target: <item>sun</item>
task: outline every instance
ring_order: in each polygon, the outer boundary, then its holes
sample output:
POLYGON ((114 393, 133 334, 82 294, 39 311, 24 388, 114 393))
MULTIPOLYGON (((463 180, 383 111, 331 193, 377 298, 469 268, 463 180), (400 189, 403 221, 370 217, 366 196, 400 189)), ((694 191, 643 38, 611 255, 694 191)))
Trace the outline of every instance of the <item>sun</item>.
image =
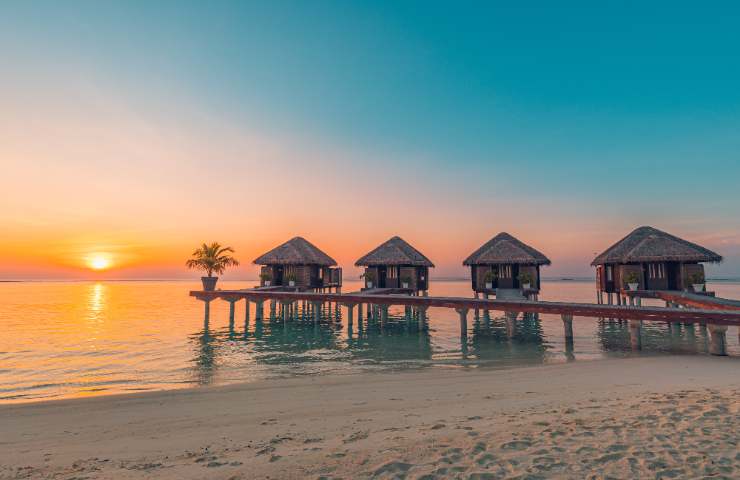
POLYGON ((99 271, 107 269, 111 266, 111 260, 107 255, 103 254, 93 254, 88 257, 87 265, 92 269, 99 271))

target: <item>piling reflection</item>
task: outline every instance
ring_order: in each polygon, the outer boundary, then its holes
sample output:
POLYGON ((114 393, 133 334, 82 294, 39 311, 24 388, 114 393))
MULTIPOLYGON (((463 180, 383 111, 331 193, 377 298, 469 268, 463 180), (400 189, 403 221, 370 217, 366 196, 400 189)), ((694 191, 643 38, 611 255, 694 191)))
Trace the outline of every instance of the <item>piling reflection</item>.
POLYGON ((538 314, 516 315, 504 315, 499 312, 483 312, 478 316, 474 317, 472 335, 469 344, 471 356, 486 363, 507 364, 535 364, 544 362, 549 348, 544 338, 542 324, 538 314))
POLYGON ((597 325, 596 335, 602 348, 606 352, 622 352, 635 351, 637 344, 642 351, 683 354, 706 354, 708 350, 709 338, 706 325, 696 324, 691 324, 651 322, 640 322, 640 328, 630 330, 630 321, 611 319, 600 319, 597 325), (639 342, 633 337, 639 333, 639 342))

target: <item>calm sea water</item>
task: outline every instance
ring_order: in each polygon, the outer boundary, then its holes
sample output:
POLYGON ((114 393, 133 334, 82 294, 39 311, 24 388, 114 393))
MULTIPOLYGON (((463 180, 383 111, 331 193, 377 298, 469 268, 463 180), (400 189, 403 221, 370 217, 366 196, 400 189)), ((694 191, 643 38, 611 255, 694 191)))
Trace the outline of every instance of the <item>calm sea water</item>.
MULTIPOLYGON (((505 318, 495 312, 475 318, 471 311, 467 340, 461 341, 457 314, 451 309, 429 309, 427 327, 420 332, 416 321, 405 321, 403 307, 391 308, 389 322, 381 329, 378 324, 349 328, 344 308, 340 320, 309 321, 255 320, 254 305, 245 331, 244 301, 237 304, 235 325, 229 326, 227 302, 213 301, 209 323, 204 322, 203 304, 189 297, 188 290, 200 288, 198 283, 180 282, 34 282, 0 284, 0 402, 17 402, 242 382, 289 376, 339 374, 413 368, 490 368, 589 360, 610 356, 631 356, 627 323, 578 317, 574 319, 574 349, 566 348, 560 316, 540 315, 538 319, 519 321, 513 338, 507 338, 505 318)), ((664 323, 646 323, 643 333, 643 350, 639 355, 674 354, 707 354, 706 331, 698 326, 670 333, 664 323)), ((543 283, 542 300, 594 302, 594 282, 552 281, 543 283)), ((469 282, 435 281, 429 295, 471 296, 469 282)), ((740 282, 723 282, 710 285, 721 297, 740 299, 740 282)), ((737 327, 728 329, 729 355, 740 356, 737 327)), ((245 288, 254 285, 249 282, 222 282, 221 288, 245 288)), ((345 283, 344 291, 357 290, 359 284, 345 283)))

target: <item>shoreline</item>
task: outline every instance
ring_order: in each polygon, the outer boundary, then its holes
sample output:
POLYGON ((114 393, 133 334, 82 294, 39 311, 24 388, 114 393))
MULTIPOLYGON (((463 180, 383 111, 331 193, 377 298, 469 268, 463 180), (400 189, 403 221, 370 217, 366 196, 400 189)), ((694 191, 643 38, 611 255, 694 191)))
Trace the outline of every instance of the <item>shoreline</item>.
MULTIPOLYGON (((527 473, 543 466, 527 464, 528 459, 551 457, 571 439, 583 446, 594 442, 580 436, 605 435, 612 430, 582 429, 594 422, 607 421, 647 442, 663 427, 667 436, 675 434, 678 413, 664 411, 666 406, 701 413, 689 427, 691 432, 700 431, 705 422, 718 420, 714 428, 737 428, 738 415, 728 410, 740 404, 740 359, 697 356, 663 356, 601 360, 508 369, 409 371, 263 380, 252 383, 0 405, 3 428, 0 453, 0 478, 38 478, 56 475, 96 478, 318 478, 323 475, 388 478, 407 475, 411 478, 453 466, 466 476, 474 472, 527 473), (674 428, 660 425, 638 429, 635 424, 673 419, 674 428), (476 454, 472 457, 449 451, 467 446, 476 454), (551 454, 535 456, 534 446, 551 454)), ((546 478, 567 478, 584 466, 575 450, 570 461, 540 460, 551 467, 546 478)), ((649 459, 635 467, 635 457, 614 455, 614 460, 597 468, 623 469, 629 460, 632 469, 649 468, 649 459)), ((712 449, 722 453, 723 436, 716 437, 712 449)))

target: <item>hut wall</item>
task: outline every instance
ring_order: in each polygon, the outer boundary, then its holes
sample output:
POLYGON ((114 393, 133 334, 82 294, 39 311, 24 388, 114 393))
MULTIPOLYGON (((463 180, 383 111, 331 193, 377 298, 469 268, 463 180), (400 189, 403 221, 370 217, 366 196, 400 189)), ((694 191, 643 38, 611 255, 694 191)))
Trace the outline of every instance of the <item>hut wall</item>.
MULTIPOLYGON (((478 292, 482 292, 486 291, 485 286, 486 282, 485 278, 488 272, 492 271, 492 267, 487 265, 477 265, 473 267, 475 272, 473 281, 474 283, 474 290, 478 292)), ((493 283, 492 288, 495 288, 495 278, 492 283, 493 283)))
POLYGON ((691 276, 695 274, 705 275, 704 265, 696 263, 687 263, 681 265, 681 272, 679 284, 678 283, 677 288, 682 290, 689 289, 693 283, 690 279, 691 276))
MULTIPOLYGON (((299 266, 294 266, 293 272, 296 278, 296 286, 304 288, 311 286, 311 270, 310 266, 304 265, 299 266)), ((287 278, 285 284, 288 285, 287 278)))
POLYGON ((405 267, 399 267, 399 287, 402 286, 404 278, 409 280, 409 288, 413 290, 419 290, 419 285, 420 281, 417 268, 412 266, 405 267))

